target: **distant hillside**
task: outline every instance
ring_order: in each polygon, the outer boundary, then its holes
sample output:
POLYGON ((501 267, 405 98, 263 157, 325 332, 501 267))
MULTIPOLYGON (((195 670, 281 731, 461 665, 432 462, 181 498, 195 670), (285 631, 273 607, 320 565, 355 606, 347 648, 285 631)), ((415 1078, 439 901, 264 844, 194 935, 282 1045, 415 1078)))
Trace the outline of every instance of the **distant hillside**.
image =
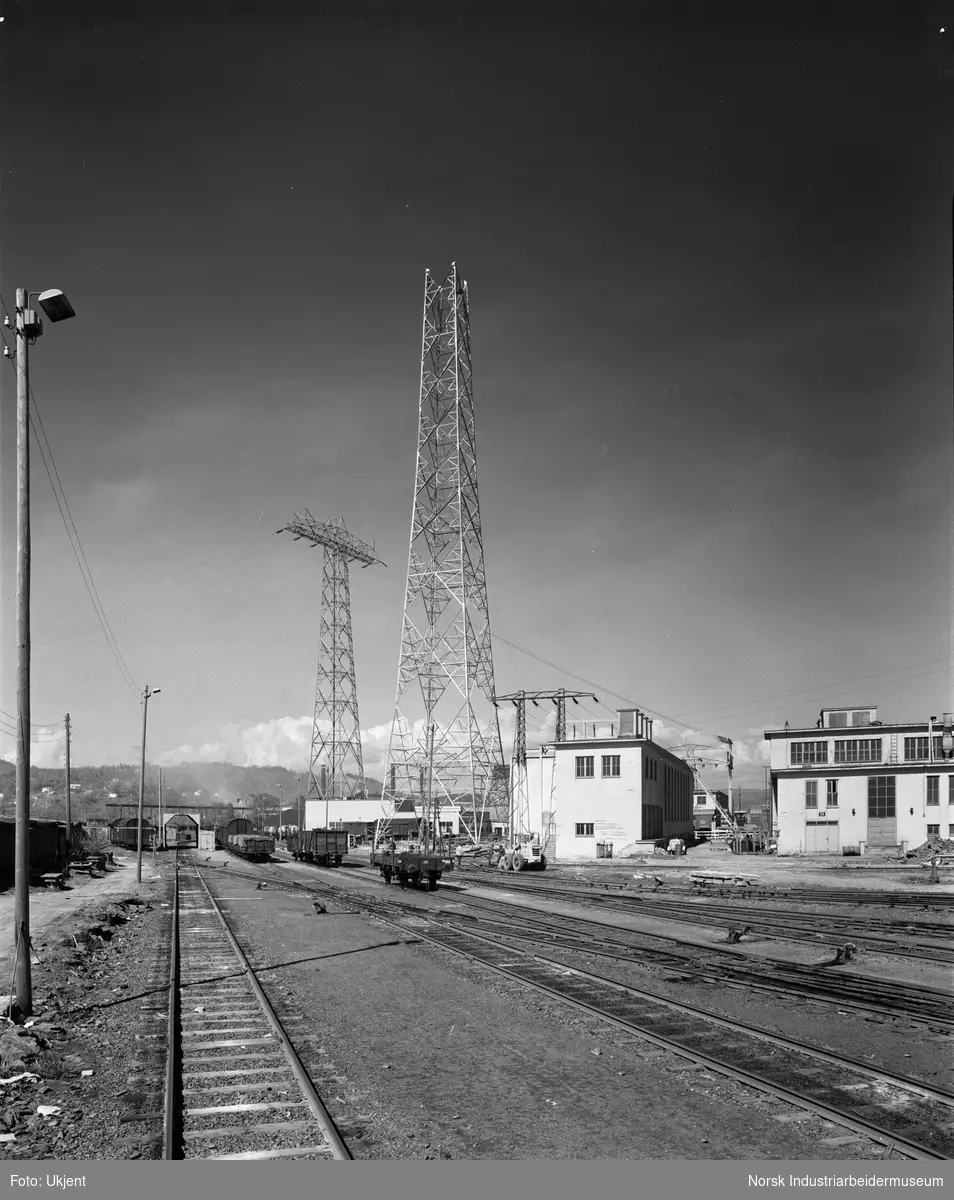
MULTIPOLYGON (((289 813, 296 805, 298 773, 279 767, 245 767, 229 763, 186 763, 162 768, 163 798, 169 804, 193 803, 198 807, 209 805, 231 805, 235 800, 254 797, 260 804, 277 807, 281 795, 284 800, 284 812, 289 813)), ((74 819, 106 815, 105 802, 133 802, 139 798, 139 764, 120 764, 72 767, 70 776, 73 787, 71 794, 74 819)), ((62 817, 64 813, 65 770, 50 768, 31 768, 31 810, 36 816, 62 817), (50 794, 44 797, 43 788, 50 789, 50 794)), ((0 815, 12 816, 15 800, 15 764, 0 760, 0 815)), ((158 767, 147 763, 144 797, 147 803, 158 802, 158 767)), ((366 779, 369 796, 381 796, 381 782, 370 777, 366 779)), ((303 796, 308 779, 302 778, 303 796)))

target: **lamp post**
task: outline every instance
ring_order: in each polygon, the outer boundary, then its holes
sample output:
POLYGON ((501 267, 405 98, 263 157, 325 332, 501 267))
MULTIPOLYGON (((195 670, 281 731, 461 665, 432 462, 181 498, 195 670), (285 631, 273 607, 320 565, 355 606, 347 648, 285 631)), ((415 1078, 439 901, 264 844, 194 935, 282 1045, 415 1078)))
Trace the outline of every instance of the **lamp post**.
POLYGON ((160 694, 161 689, 151 689, 146 685, 143 695, 143 721, 141 751, 138 811, 137 862, 136 882, 141 884, 142 870, 143 833, 144 787, 144 781, 148 700, 153 695, 160 694))
POLYGON ((29 347, 43 332, 42 320, 28 307, 30 296, 39 296, 39 303, 52 324, 76 315, 64 294, 58 288, 41 293, 16 289, 17 444, 17 718, 14 941, 15 948, 14 987, 18 1006, 23 1016, 32 1015, 32 980, 30 948, 29 877, 30 764, 30 578, 31 556, 30 528, 29 347))

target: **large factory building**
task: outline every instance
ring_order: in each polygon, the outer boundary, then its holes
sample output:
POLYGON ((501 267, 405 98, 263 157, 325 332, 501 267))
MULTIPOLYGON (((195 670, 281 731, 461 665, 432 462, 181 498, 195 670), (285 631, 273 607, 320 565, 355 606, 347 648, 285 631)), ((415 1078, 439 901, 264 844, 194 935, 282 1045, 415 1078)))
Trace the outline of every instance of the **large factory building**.
POLYGON ((690 840, 693 828, 693 774, 685 762, 652 741, 651 724, 634 710, 619 710, 617 722, 568 724, 565 740, 528 753, 527 783, 535 828, 545 842, 547 858, 558 859, 613 857, 651 850, 656 839, 678 837, 690 840))
POLYGON ((888 724, 878 721, 875 706, 856 706, 849 708, 823 709, 815 728, 765 731, 765 738, 770 742, 774 816, 780 855, 864 853, 879 849, 903 850, 920 846, 929 836, 951 837, 954 833, 954 741, 951 714, 919 722, 888 724))

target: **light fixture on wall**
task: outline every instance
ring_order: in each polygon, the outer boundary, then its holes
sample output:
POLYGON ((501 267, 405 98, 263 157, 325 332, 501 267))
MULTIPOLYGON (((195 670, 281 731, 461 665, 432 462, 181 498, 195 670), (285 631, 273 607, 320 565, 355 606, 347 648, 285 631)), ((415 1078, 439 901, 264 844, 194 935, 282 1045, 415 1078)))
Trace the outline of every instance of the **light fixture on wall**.
POLYGON ((851 810, 853 818, 856 814, 856 810, 854 808, 851 810))

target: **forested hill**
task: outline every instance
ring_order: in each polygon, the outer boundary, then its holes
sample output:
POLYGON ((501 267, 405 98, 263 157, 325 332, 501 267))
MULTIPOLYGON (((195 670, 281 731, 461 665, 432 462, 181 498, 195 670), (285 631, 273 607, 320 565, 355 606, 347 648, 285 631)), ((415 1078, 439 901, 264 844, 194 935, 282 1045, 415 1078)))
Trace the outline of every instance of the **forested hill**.
MULTIPOLYGON (((246 767, 228 763, 185 763, 162 768, 163 796, 168 803, 229 804, 238 799, 254 797, 277 802, 282 798, 287 808, 296 804, 299 774, 282 767, 246 767)), ((74 808, 80 820, 84 815, 104 815, 104 803, 139 798, 139 762, 89 766, 72 766, 70 776, 74 808)), ((32 809, 37 816, 59 816, 58 810, 46 814, 40 809, 64 802, 65 770, 34 767, 31 772, 32 809)), ((0 760, 0 810, 3 816, 12 816, 15 791, 15 764, 0 760)), ((144 794, 153 803, 158 796, 158 767, 147 763, 144 794)), ((370 796, 381 795, 381 782, 369 777, 366 781, 370 796)), ((302 772, 302 795, 307 790, 307 772, 302 772)))

